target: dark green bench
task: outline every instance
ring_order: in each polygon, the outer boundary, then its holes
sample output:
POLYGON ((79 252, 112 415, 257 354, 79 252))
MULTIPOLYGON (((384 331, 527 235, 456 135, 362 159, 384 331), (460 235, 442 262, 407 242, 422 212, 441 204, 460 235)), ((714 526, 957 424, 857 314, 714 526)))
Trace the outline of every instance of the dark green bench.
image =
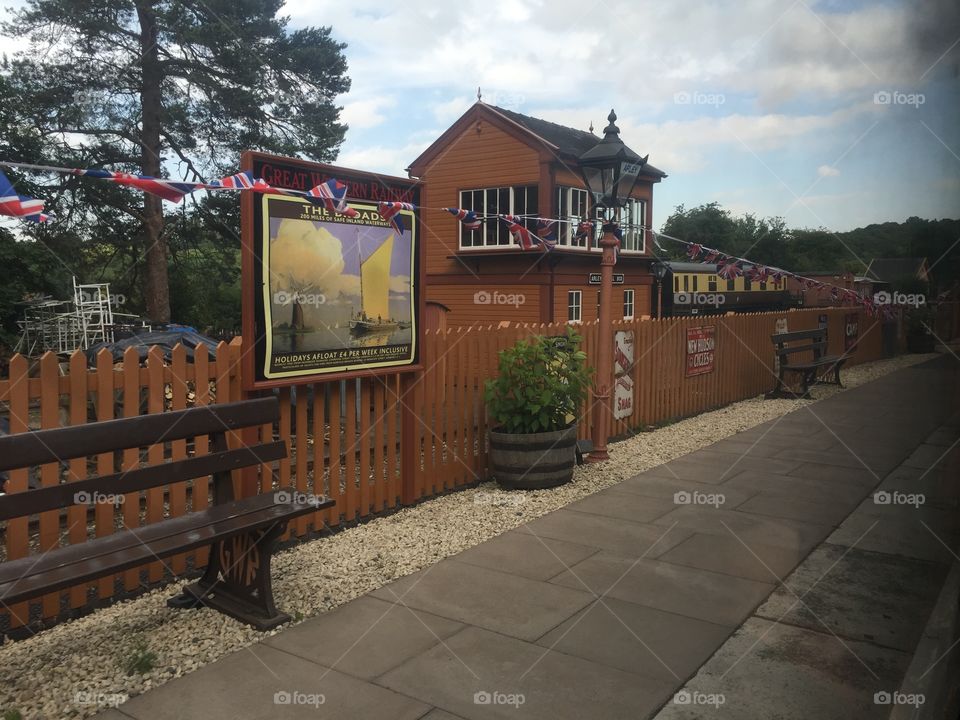
POLYGON ((818 382, 826 382, 817 379, 824 372, 832 372, 834 376, 834 383, 841 387, 840 370, 846 360, 846 356, 827 356, 827 328, 773 334, 771 337, 779 363, 779 369, 776 387, 767 397, 798 397, 809 398, 809 387, 818 382), (788 389, 785 383, 786 373, 800 375, 802 390, 799 395, 788 389), (812 352, 812 359, 798 362, 790 362, 790 355, 812 352))

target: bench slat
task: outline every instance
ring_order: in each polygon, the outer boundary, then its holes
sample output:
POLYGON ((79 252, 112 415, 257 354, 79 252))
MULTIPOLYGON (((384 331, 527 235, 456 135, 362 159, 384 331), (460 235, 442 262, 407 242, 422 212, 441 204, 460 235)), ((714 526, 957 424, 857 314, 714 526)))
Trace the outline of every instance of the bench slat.
POLYGON ((153 560, 192 550, 255 528, 298 517, 333 505, 334 501, 276 503, 274 492, 219 505, 132 531, 127 531, 41 554, 0 564, 0 601, 10 604, 148 563, 153 560))
POLYGON ((90 494, 121 495, 154 487, 207 476, 217 472, 252 466, 281 459, 287 454, 285 441, 280 440, 272 442, 198 456, 180 460, 27 491, 0 496, 0 521, 75 505, 76 495, 82 492, 90 494))
POLYGON ((775 347, 774 351, 779 356, 785 356, 796 353, 818 349, 822 351, 827 348, 827 343, 823 342, 790 347, 775 347))
POLYGON ((818 329, 779 333, 771 335, 772 342, 777 343, 805 339, 821 337, 825 338, 827 333, 826 329, 818 329))
POLYGON ((100 422, 84 425, 14 434, 0 437, 0 471, 33 466, 124 449, 144 447, 163 442, 271 423, 279 418, 279 405, 275 396, 251 400, 202 406, 189 409, 100 422))

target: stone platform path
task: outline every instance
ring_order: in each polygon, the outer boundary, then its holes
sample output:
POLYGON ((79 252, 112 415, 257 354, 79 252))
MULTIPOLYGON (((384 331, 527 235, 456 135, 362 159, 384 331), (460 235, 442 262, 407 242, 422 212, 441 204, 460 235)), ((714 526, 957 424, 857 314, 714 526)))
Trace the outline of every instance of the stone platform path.
POLYGON ((895 711, 904 677, 933 677, 960 652, 931 653, 928 671, 910 664, 958 552, 958 504, 960 476, 960 362, 945 355, 821 401, 653 469, 390 584, 98 715, 101 720, 324 718, 402 719, 561 718, 882 718, 895 711))

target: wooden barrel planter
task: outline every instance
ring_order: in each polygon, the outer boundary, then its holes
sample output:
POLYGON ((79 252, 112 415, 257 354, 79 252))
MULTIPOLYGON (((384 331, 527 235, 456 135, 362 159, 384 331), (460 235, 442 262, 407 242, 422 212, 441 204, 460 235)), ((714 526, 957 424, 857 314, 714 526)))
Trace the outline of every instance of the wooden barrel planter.
POLYGON ((506 489, 524 489, 528 490, 554 487, 571 481, 574 468, 578 425, 574 424, 561 430, 549 432, 525 434, 503 433, 490 429, 490 459, 492 474, 499 484, 506 489))

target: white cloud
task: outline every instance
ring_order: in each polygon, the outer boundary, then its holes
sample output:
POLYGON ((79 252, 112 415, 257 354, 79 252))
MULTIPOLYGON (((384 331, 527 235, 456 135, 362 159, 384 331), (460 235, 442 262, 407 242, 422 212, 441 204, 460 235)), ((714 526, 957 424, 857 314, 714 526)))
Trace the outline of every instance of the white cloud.
POLYGON ((341 121, 348 124, 350 128, 370 128, 382 124, 388 118, 380 111, 392 107, 397 103, 393 97, 385 96, 366 99, 349 100, 349 94, 340 115, 341 121))
POLYGON ((393 147, 377 145, 355 149, 351 146, 345 146, 337 158, 336 164, 347 167, 360 168, 367 171, 388 174, 400 177, 407 177, 405 169, 430 143, 429 141, 407 143, 401 146, 393 147))
POLYGON ((820 177, 829 177, 838 176, 841 174, 839 169, 826 164, 819 166, 817 172, 820 177))

